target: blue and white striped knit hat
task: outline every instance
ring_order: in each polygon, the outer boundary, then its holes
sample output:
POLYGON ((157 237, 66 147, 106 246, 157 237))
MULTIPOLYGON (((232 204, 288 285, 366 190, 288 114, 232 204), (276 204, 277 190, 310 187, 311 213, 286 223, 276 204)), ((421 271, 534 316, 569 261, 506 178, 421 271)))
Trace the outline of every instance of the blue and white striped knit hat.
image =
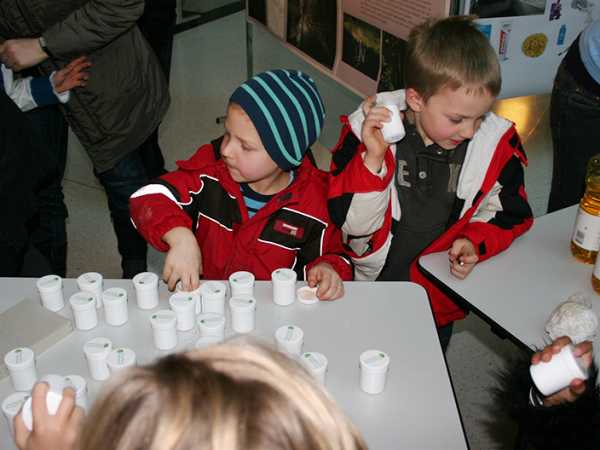
POLYGON ((323 102, 314 82, 309 76, 300 71, 278 69, 261 73, 248 80, 235 90, 229 101, 238 104, 246 113, 256 128, 264 146, 272 159, 281 169, 286 170, 299 166, 308 148, 319 138, 324 122, 325 112, 323 102))

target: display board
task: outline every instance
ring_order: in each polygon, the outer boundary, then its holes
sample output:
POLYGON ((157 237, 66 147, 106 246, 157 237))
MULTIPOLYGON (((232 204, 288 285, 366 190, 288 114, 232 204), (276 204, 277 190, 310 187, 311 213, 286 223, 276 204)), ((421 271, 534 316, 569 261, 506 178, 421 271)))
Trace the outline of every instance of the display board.
POLYGON ((380 91, 391 90, 403 87, 402 63, 409 30, 429 17, 446 17, 453 11, 478 15, 477 23, 498 53, 502 68, 503 86, 500 97, 510 97, 546 93, 551 91, 554 74, 567 49, 584 27, 597 17, 599 8, 587 0, 462 0, 460 9, 453 0, 248 0, 248 19, 266 28, 285 43, 289 49, 358 94, 364 96, 380 91))

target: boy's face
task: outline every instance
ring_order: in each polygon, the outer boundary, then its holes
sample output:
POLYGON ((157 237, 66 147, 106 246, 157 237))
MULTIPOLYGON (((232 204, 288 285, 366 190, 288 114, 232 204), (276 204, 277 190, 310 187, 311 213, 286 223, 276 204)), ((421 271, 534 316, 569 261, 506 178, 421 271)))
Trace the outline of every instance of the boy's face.
POLYGON ((415 114, 415 120, 417 128, 426 146, 435 143, 445 149, 450 150, 455 148, 462 142, 473 137, 485 115, 491 108, 495 98, 486 90, 479 92, 475 89, 464 86, 454 90, 446 86, 426 100, 414 89, 408 88, 406 92, 407 102, 410 108, 415 114))
POLYGON ((226 165, 233 180, 239 183, 257 183, 263 181, 271 181, 283 172, 270 157, 265 148, 255 127, 248 116, 240 106, 232 103, 228 106, 225 124, 225 134, 221 146, 221 153, 223 160, 226 165))

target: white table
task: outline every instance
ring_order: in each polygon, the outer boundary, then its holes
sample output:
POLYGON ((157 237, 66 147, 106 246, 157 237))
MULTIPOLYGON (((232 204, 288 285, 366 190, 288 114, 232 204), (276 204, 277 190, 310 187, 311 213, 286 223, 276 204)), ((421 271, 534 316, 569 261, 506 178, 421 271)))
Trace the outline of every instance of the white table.
MULTIPOLYGON (((517 240, 505 251, 477 265, 465 280, 459 280, 449 273, 448 255, 445 251, 420 257, 419 265, 427 272, 465 301, 475 313, 500 327, 517 340, 529 347, 541 347, 549 338, 544 329, 546 321, 555 307, 576 292, 583 292, 590 299, 594 311, 600 316, 600 296, 592 289, 591 280, 593 266, 580 262, 573 257, 570 250, 570 240, 578 206, 573 206, 536 219, 531 230, 517 240)), ((600 349, 600 338, 595 339, 595 347, 600 349)), ((600 352, 596 352, 597 359, 600 352)))
MULTIPOLYGON (((254 289, 258 304, 256 337, 273 343, 273 333, 281 325, 296 324, 305 332, 304 350, 323 352, 329 359, 327 388, 363 434, 371 450, 408 449, 466 449, 467 443, 424 289, 412 283, 346 283, 346 296, 337 302, 321 302, 315 305, 304 305, 297 302, 287 307, 275 306, 271 300, 271 283, 259 282, 254 289), (358 359, 361 352, 373 348, 383 350, 392 358, 385 391, 379 395, 368 395, 359 389, 358 359)), ((106 326, 101 313, 99 326, 87 332, 75 331, 37 358, 38 376, 49 373, 82 375, 87 379, 91 399, 98 393, 101 383, 90 379, 82 349, 83 344, 92 337, 103 336, 110 338, 115 346, 128 346, 136 352, 140 364, 148 363, 166 353, 154 349, 149 319, 153 311, 142 311, 136 307, 132 283, 125 280, 105 280, 105 287, 125 287, 129 293, 129 322, 121 327, 106 326)), ((0 279, 0 312, 26 296, 37 298, 33 279, 5 279, 0 279)), ((0 420, 0 449, 13 449, 5 419, 0 420)), ((195 332, 179 333, 178 350, 190 348, 198 337, 195 332)), ((0 398, 4 398, 13 391, 10 379, 0 380, 0 398)), ((65 280, 65 300, 76 291, 75 280, 65 280)), ((160 308, 168 308, 168 294, 162 284, 160 308)), ((60 314, 70 317, 70 308, 64 308, 60 314)))

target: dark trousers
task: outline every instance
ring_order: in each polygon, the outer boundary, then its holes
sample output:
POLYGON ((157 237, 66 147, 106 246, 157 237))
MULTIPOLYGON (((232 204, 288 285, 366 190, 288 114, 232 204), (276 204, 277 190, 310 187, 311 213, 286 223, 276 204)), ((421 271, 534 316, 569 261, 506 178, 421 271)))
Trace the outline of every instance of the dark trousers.
POLYGON ((564 61, 559 68, 555 80, 551 100, 550 116, 554 156, 552 182, 547 212, 551 212, 578 203, 583 195, 585 186, 585 176, 587 163, 593 155, 600 153, 600 97, 584 89, 576 82, 565 68, 564 61))

